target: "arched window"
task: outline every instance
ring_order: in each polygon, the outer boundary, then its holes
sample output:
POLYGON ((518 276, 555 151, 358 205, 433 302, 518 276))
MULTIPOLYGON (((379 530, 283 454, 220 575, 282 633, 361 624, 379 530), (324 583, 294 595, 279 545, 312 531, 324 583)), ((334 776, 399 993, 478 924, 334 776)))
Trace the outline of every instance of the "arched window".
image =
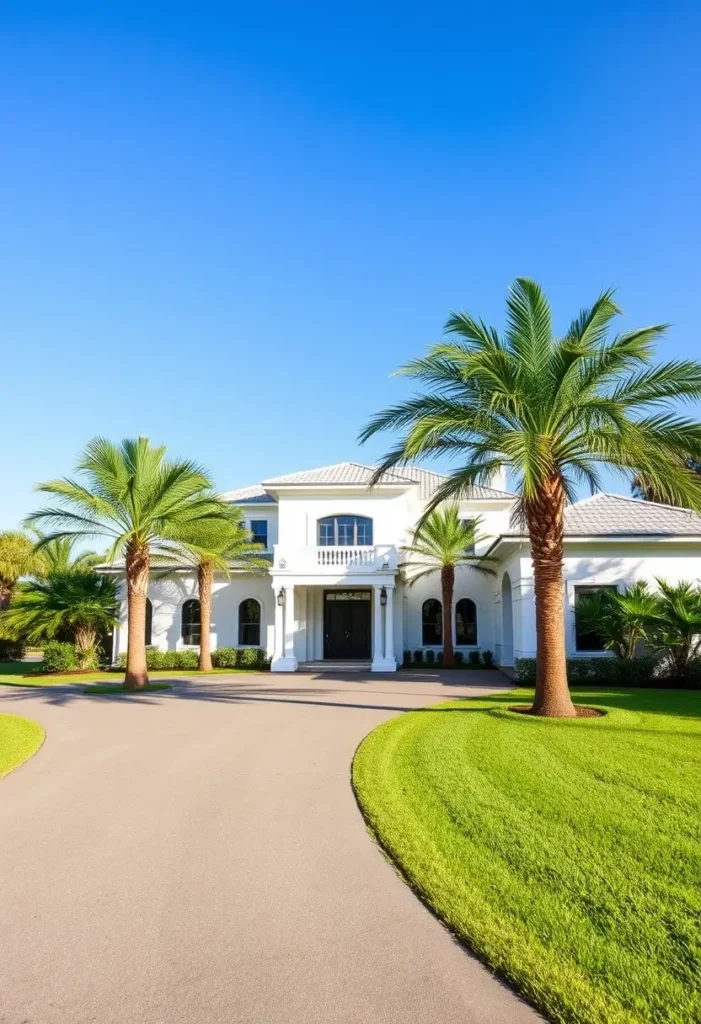
POLYGON ((239 637, 238 642, 240 646, 260 646, 261 618, 261 604, 255 599, 249 598, 242 601, 239 606, 239 637))
POLYGON ((477 619, 476 606, 474 601, 468 598, 464 598, 457 601, 455 612, 455 620, 456 645, 473 646, 477 644, 477 619))
POLYGON ((373 523, 371 518, 352 515, 337 515, 323 518, 318 520, 317 526, 318 546, 371 546, 373 542, 373 523))
POLYGON ((433 645, 431 646, 441 645, 443 633, 442 624, 442 605, 440 601, 436 599, 428 599, 423 603, 422 610, 422 644, 425 646, 433 645))
POLYGON ((152 643, 152 621, 153 611, 152 604, 149 598, 146 598, 145 613, 145 642, 146 646, 150 646, 152 643))
POLYGON ((181 634, 184 645, 199 645, 201 640, 201 611, 199 599, 190 599, 185 601, 182 607, 182 629, 181 634))

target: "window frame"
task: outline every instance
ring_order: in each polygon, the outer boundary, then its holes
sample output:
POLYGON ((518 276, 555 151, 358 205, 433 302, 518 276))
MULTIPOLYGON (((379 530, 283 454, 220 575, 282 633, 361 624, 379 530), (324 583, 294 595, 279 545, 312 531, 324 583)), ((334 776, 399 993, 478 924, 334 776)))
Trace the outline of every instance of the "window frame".
POLYGON ((616 592, 620 591, 619 583, 604 583, 596 581, 571 581, 574 645, 573 643, 574 654, 586 657, 602 657, 611 656, 612 652, 606 649, 603 645, 599 647, 581 647, 579 641, 579 632, 576 611, 579 594, 583 591, 589 593, 605 590, 616 592))
POLYGON ((455 601, 454 614, 455 646, 466 647, 479 647, 478 613, 477 602, 471 597, 465 596, 455 601), (462 602, 469 602, 472 606, 474 610, 474 621, 470 622, 463 620, 465 625, 474 625, 474 641, 468 642, 459 640, 458 621, 458 608, 462 602))
POLYGON ((439 598, 433 597, 428 597, 421 603, 421 627, 422 647, 442 647, 444 642, 443 635, 443 611, 442 602, 439 598), (433 602, 438 605, 437 622, 436 627, 425 621, 425 609, 428 604, 433 602), (438 640, 426 640, 426 628, 433 628, 438 637, 438 640))
POLYGON ((252 596, 248 596, 241 599, 238 606, 238 647, 246 647, 261 648, 262 622, 262 614, 263 608, 260 599, 252 596), (242 621, 242 610, 247 603, 252 601, 258 606, 258 619, 257 623, 250 620, 242 621), (258 631, 258 641, 254 643, 245 642, 242 638, 245 629, 252 627, 257 625, 258 631))
POLYGON ((180 639, 184 647, 199 647, 201 643, 201 604, 198 598, 189 598, 181 605, 181 622, 180 639), (194 641, 190 639, 186 639, 185 609, 190 606, 197 606, 198 616, 197 614, 198 622, 189 622, 188 625, 191 630, 195 625, 197 627, 198 639, 194 641))
POLYGON ((263 524, 265 527, 265 543, 262 549, 264 551, 269 551, 269 520, 267 519, 253 519, 249 520, 249 529, 251 533, 253 543, 262 543, 256 536, 253 528, 255 524, 263 524))
POLYGON ((337 513, 318 518, 316 524, 316 544, 320 547, 365 547, 370 548, 374 546, 374 521, 371 517, 354 513, 337 513), (341 528, 345 531, 352 524, 352 538, 350 542, 346 540, 341 541, 341 528), (369 540, 359 541, 360 528, 364 530, 369 527, 369 540), (322 539, 322 530, 327 531, 330 527, 332 531, 332 540, 322 539))

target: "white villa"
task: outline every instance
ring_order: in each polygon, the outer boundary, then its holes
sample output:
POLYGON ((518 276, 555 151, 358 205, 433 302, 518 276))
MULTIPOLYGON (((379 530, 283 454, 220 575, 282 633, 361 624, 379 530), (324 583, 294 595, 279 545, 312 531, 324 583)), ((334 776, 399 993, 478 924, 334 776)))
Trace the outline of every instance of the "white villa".
MULTIPOLYGON (((396 670, 405 650, 441 651, 443 645, 440 573, 409 586, 402 578, 402 546, 410 543, 410 534, 429 498, 445 477, 417 467, 388 472, 374 488, 368 489, 373 467, 347 462, 284 476, 226 494, 226 500, 240 507, 254 536, 271 556, 268 576, 235 571, 214 581, 211 646, 262 647, 272 660, 271 670, 290 672, 300 667, 337 667, 349 661, 382 673, 396 670)), ((690 511, 613 494, 599 494, 570 506, 566 511, 565 582, 565 626, 568 657, 598 654, 596 638, 577 635, 574 611, 578 597, 596 587, 624 587, 637 580, 661 577, 671 581, 701 578, 701 516, 690 511)), ((495 576, 485 576, 468 567, 458 568, 451 619, 454 645, 461 652, 492 650, 498 664, 508 668, 516 658, 535 655, 535 626, 532 572, 528 541, 510 521, 515 499, 500 479, 493 487, 475 486, 469 498, 459 503, 464 519, 481 519, 480 532, 486 536, 475 552, 495 559, 495 576)), ((164 650, 196 647, 201 637, 195 572, 185 569, 173 578, 150 580, 146 642, 164 650)), ((113 660, 127 645, 126 604, 122 604, 120 627, 115 630, 113 660)))

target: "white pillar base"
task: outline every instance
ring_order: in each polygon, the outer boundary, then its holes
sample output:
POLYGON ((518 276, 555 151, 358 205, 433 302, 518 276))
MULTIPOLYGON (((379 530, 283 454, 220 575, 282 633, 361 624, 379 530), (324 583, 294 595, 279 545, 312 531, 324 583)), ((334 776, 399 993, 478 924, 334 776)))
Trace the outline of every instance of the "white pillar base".
POLYGON ((371 668, 371 672, 395 672, 397 669, 396 659, 392 658, 383 658, 385 657, 372 661, 371 668))
POLYGON ((270 670, 272 672, 296 672, 298 667, 297 659, 293 656, 283 656, 272 659, 270 670))

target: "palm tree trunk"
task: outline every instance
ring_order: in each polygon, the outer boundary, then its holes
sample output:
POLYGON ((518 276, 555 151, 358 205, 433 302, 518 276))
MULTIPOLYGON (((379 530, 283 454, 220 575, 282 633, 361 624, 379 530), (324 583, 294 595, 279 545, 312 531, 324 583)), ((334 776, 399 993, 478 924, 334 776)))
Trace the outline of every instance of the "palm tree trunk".
POLYGON ((556 475, 543 487, 537 499, 527 504, 525 511, 529 531, 534 577, 536 624, 536 687, 532 713, 548 717, 574 717, 576 712, 569 693, 566 670, 563 587, 564 521, 565 496, 561 478, 556 475))
POLYGON ((124 684, 124 689, 138 689, 145 688, 149 682, 147 673, 145 636, 146 616, 146 604, 150 565, 150 553, 147 545, 130 544, 127 548, 126 557, 126 573, 128 612, 128 639, 127 666, 124 684))
POLYGON ((212 562, 201 562, 198 567, 198 583, 201 621, 201 630, 199 663, 198 667, 200 671, 212 671, 212 665, 210 645, 211 613, 211 603, 213 576, 214 576, 212 562))
POLYGON ((93 660, 93 657, 97 643, 97 634, 95 629, 88 625, 82 625, 76 626, 75 633, 75 646, 78 652, 79 668, 88 668, 92 666, 86 664, 87 659, 93 660))
POLYGON ((454 662, 454 653, 452 633, 452 611, 454 588, 455 570, 453 565, 444 565, 441 569, 441 582, 443 613, 443 663, 451 666, 454 662))

